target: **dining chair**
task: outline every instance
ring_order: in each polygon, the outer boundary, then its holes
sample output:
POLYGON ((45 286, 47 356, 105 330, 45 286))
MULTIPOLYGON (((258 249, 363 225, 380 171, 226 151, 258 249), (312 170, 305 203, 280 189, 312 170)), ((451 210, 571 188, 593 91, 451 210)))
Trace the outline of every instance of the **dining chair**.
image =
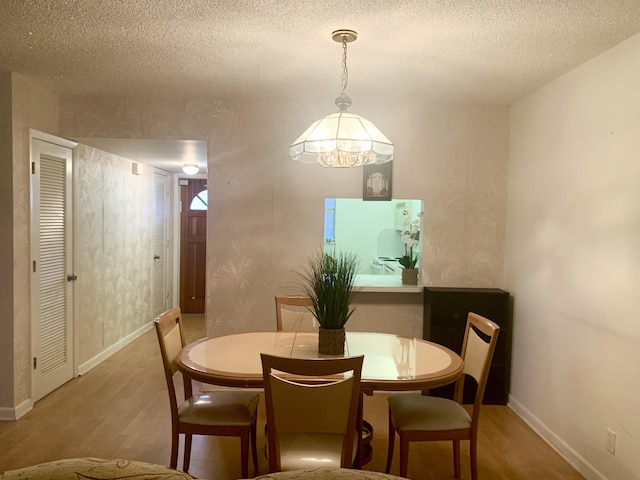
POLYGON ((184 449, 183 471, 188 472, 193 434, 240 437, 241 447, 241 469, 243 478, 248 478, 248 451, 250 442, 252 447, 254 469, 257 474, 256 425, 259 394, 255 392, 239 391, 227 391, 194 395, 191 378, 182 375, 185 401, 179 405, 174 379, 177 369, 177 359, 181 349, 186 345, 180 308, 174 307, 156 317, 154 323, 159 342, 168 390, 171 411, 172 439, 170 467, 175 469, 177 465, 179 438, 179 434, 185 434, 184 449))
POLYGON ((364 356, 311 359, 290 358, 261 354, 265 395, 266 417, 269 427, 267 431, 267 449, 270 473, 281 471, 320 467, 336 467, 349 468, 353 466, 358 444, 356 432, 360 430, 357 425, 360 391, 361 370, 364 356))
POLYGON ((311 298, 307 296, 285 295, 275 295, 276 315, 276 329, 279 331, 289 331, 316 332, 319 326, 317 321, 311 312, 307 308, 313 305, 311 298))
POLYGON ((460 478, 460 440, 470 440, 470 462, 472 479, 477 480, 477 438, 479 417, 488 375, 500 327, 490 320, 470 311, 468 315, 461 353, 464 363, 463 375, 455 382, 454 400, 417 394, 406 394, 389 396, 389 434, 386 473, 390 472, 396 431, 400 439, 400 477, 407 477, 407 472, 410 442, 419 441, 434 441, 453 440, 454 478, 460 478), (474 380, 477 386, 473 404, 470 413, 462 404, 463 392, 466 375, 474 380))

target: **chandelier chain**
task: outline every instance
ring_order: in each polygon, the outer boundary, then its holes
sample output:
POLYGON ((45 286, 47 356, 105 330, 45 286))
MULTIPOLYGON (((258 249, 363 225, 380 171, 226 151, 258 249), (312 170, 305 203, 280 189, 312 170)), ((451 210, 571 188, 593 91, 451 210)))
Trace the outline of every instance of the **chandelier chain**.
POLYGON ((341 83, 342 87, 342 93, 344 93, 346 89, 348 83, 348 79, 347 56, 347 42, 344 37, 342 43, 343 51, 342 64, 343 70, 341 83))
POLYGON ((347 43, 357 40, 357 32, 346 29, 332 31, 331 38, 336 42, 342 44, 343 53, 342 58, 342 75, 341 82, 342 92, 334 101, 339 110, 313 123, 290 147, 290 155, 293 160, 305 163, 316 163, 324 167, 358 167, 366 165, 381 164, 391 161, 393 157, 394 146, 371 122, 346 110, 351 106, 351 100, 345 92, 348 84, 347 43))

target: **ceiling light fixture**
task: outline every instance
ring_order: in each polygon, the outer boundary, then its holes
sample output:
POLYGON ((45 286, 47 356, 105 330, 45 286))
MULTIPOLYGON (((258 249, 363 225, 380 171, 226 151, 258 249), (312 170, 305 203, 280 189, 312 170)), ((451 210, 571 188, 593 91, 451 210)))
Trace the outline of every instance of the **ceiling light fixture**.
POLYGON ((336 98, 335 103, 340 110, 313 123, 290 147, 290 155, 292 159, 304 163, 317 163, 325 167, 357 167, 369 164, 381 164, 393 160, 394 146, 369 120, 346 111, 351 104, 351 99, 345 93, 348 81, 347 56, 347 43, 357 40, 357 32, 350 30, 337 30, 332 33, 333 40, 342 44, 343 50, 342 64, 343 70, 341 86, 343 92, 336 98))
POLYGON ((182 168, 183 172, 188 175, 194 175, 198 173, 199 172, 199 168, 197 164, 184 164, 182 168))

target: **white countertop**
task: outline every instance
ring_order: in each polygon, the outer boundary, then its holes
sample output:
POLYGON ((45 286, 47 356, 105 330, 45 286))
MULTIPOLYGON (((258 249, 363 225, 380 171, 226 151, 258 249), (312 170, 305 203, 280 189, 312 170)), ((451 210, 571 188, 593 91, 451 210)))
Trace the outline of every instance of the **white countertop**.
POLYGON ((420 285, 403 285, 401 275, 384 275, 362 274, 356 276, 355 281, 356 290, 363 292, 400 293, 419 293, 423 291, 423 287, 420 285))

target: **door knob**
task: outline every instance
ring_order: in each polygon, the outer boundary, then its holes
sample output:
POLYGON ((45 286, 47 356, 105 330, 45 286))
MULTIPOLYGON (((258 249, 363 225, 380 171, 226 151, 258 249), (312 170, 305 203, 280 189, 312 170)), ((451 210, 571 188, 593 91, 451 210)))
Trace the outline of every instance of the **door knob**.
POLYGON ((73 281, 77 280, 78 276, 74 274, 71 274, 67 275, 67 280, 69 281, 73 281))

